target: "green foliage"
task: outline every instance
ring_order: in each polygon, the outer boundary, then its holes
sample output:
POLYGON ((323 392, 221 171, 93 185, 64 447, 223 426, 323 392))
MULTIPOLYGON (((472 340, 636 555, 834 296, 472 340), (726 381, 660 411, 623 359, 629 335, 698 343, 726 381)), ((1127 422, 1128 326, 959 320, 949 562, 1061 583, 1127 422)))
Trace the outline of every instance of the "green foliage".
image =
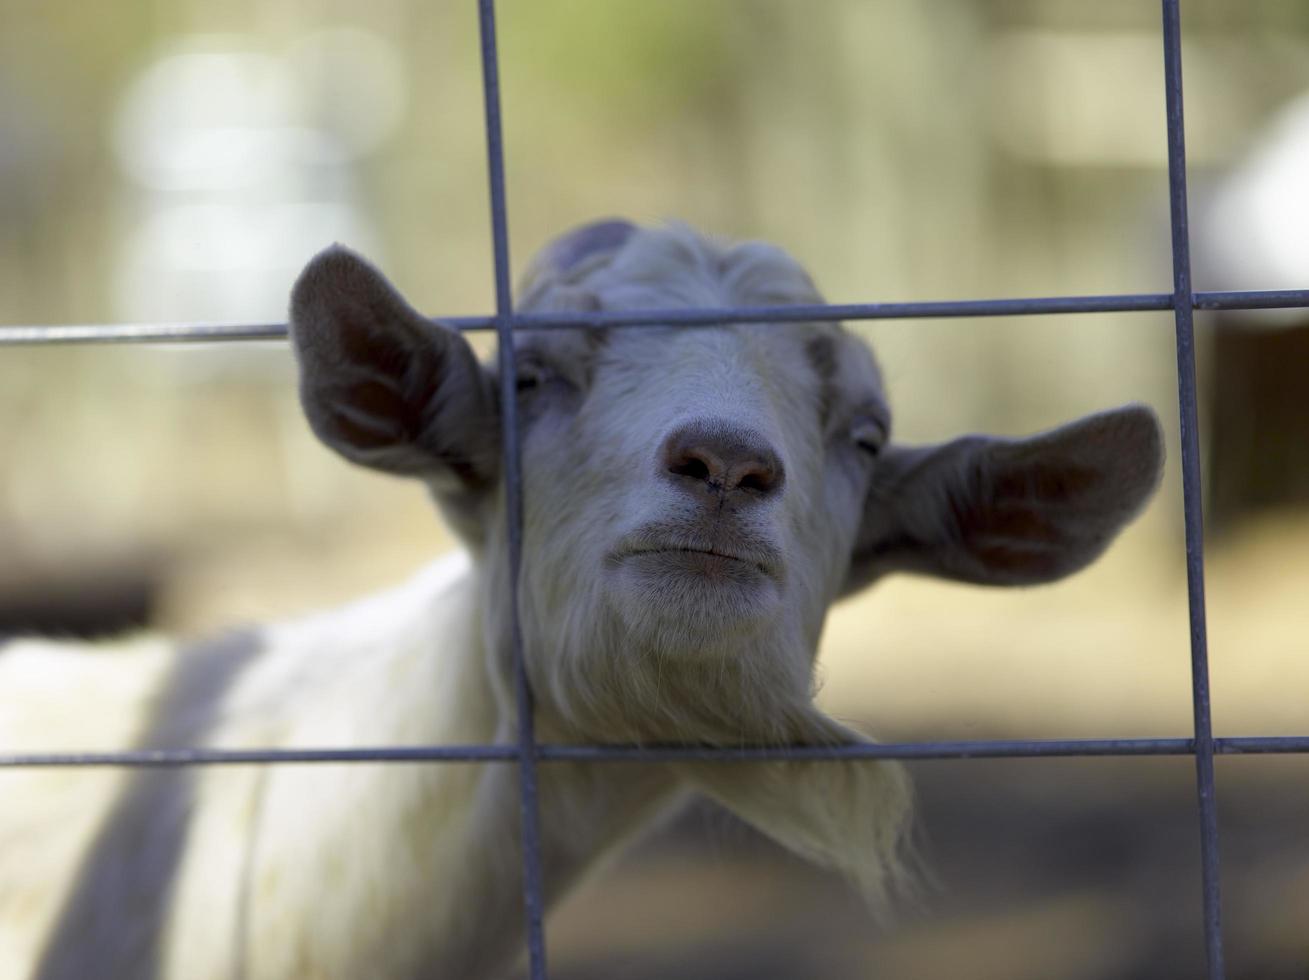
POLYGON ((646 125, 655 117, 676 113, 688 103, 710 96, 726 62, 732 61, 734 33, 729 29, 730 14, 742 15, 739 7, 696 0, 568 0, 511 0, 502 4, 499 18, 506 78, 547 78, 557 83, 560 97, 574 110, 583 105, 590 116, 618 120, 629 119, 636 113, 646 125))

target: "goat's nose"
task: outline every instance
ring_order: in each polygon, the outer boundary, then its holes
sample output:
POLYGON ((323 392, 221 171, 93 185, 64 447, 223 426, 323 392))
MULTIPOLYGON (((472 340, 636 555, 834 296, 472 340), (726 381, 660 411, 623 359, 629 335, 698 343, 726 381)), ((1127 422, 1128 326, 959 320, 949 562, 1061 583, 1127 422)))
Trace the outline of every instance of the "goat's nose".
POLYGON ((697 421, 678 427, 664 441, 660 458, 665 477, 676 484, 684 486, 704 486, 709 490, 725 493, 742 490, 761 496, 773 495, 780 490, 784 480, 784 468, 781 460, 762 435, 754 430, 718 421, 697 421))

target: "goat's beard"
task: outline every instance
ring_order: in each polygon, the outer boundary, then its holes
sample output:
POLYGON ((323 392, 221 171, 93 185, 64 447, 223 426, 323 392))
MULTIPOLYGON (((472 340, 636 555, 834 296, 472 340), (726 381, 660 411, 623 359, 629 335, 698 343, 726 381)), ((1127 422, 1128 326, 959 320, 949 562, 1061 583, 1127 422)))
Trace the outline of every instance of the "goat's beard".
MULTIPOLYGON (((561 738, 596 743, 685 744, 721 747, 846 744, 865 740, 821 712, 813 703, 812 659, 814 642, 801 628, 775 624, 693 649, 669 643, 667 635, 638 633, 603 602, 582 602, 577 589, 553 619, 536 616, 529 601, 524 602, 524 626, 539 645, 528 662, 543 729, 561 738)), ((838 762, 680 762, 673 767, 685 780, 802 857, 847 874, 877 908, 892 885, 905 880, 901 858, 910 805, 910 784, 901 766, 890 761, 858 760, 838 762)))
POLYGON ((598 586, 576 588, 564 603, 544 615, 534 614, 531 601, 524 601, 524 629, 544 643, 529 663, 538 696, 569 734, 592 741, 729 745, 776 744, 794 739, 798 733, 791 717, 799 706, 808 710, 812 696, 812 643, 806 644, 801 627, 782 621, 720 624, 694 617, 677 618, 659 610, 635 617, 630 607, 619 607, 598 586))

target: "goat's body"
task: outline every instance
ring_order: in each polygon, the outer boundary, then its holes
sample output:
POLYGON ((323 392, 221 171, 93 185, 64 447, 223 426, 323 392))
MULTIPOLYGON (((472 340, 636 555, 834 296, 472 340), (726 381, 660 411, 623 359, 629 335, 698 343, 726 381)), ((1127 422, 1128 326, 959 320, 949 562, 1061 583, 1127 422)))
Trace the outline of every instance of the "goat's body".
MULTIPOLYGON (((1162 456, 1158 420, 1141 406, 1101 414, 1022 441, 966 437, 928 448, 890 442, 890 412, 872 353, 832 323, 774 332, 733 324, 693 331, 542 331, 515 343, 524 500, 522 576, 511 588, 496 380, 459 335, 415 313, 375 269, 338 247, 309 264, 292 293, 292 331, 307 419, 324 442, 355 463, 422 480, 476 560, 444 563, 397 591, 309 619, 225 636, 185 651, 145 640, 118 654, 28 641, 0 653, 0 747, 7 751, 205 746, 236 748, 513 743, 512 627, 520 626, 543 741, 833 744, 858 737, 813 705, 813 663, 826 609, 840 595, 900 569, 984 583, 1031 584, 1064 576, 1094 559, 1157 486, 1162 456)), ((128 771, 0 771, 0 980, 482 980, 522 948, 517 767, 505 762, 236 766, 128 771)), ((546 899, 555 898, 601 854, 687 790, 700 790, 809 860, 845 872, 875 902, 896 881, 910 798, 904 772, 891 761, 542 767, 539 795, 546 899)), ((580 229, 545 251, 519 308, 547 312, 822 302, 804 270, 772 246, 716 244, 683 227, 650 231, 611 221, 580 229)))
MULTIPOLYGON (((516 770, 512 764, 394 763, 219 767, 117 771, 39 770, 0 773, 0 979, 253 980, 265 977, 478 977, 500 963, 520 927, 516 770)), ((468 744, 512 737, 495 700, 481 641, 474 579, 464 558, 445 560, 401 589, 331 612, 174 651, 161 641, 138 641, 119 651, 23 641, 0 652, 0 692, 24 713, 1 713, 0 736, 8 750, 208 746, 227 748, 468 744)), ((571 879, 594 849, 631 822, 606 820, 599 800, 575 800, 568 788, 583 773, 571 769, 552 772, 543 786, 545 806, 565 810, 560 841, 546 855, 552 881, 571 879)), ((660 795, 647 777, 649 791, 623 809, 655 802, 660 795)))

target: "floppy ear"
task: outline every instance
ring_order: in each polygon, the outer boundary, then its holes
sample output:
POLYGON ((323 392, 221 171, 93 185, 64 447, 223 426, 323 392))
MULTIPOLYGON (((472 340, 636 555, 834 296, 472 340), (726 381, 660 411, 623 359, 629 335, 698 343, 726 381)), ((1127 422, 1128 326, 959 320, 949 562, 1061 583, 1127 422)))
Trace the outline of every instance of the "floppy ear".
POLYGON ((1163 457, 1161 428, 1152 410, 1140 404, 1092 415, 1027 439, 1012 440, 972 435, 934 447, 890 447, 878 458, 844 592, 848 593, 891 571, 908 571, 981 584, 1018 585, 1050 582, 1083 568, 1102 553, 1117 533, 1138 514, 1160 481, 1163 457))
POLYGON ((301 401, 313 431, 326 444, 355 463, 396 474, 418 476, 426 480, 443 503, 481 493, 493 485, 498 475, 499 421, 492 382, 465 340, 457 332, 430 322, 411 308, 376 268, 340 245, 326 249, 309 262, 292 289, 290 314, 292 343, 299 364, 301 401))

